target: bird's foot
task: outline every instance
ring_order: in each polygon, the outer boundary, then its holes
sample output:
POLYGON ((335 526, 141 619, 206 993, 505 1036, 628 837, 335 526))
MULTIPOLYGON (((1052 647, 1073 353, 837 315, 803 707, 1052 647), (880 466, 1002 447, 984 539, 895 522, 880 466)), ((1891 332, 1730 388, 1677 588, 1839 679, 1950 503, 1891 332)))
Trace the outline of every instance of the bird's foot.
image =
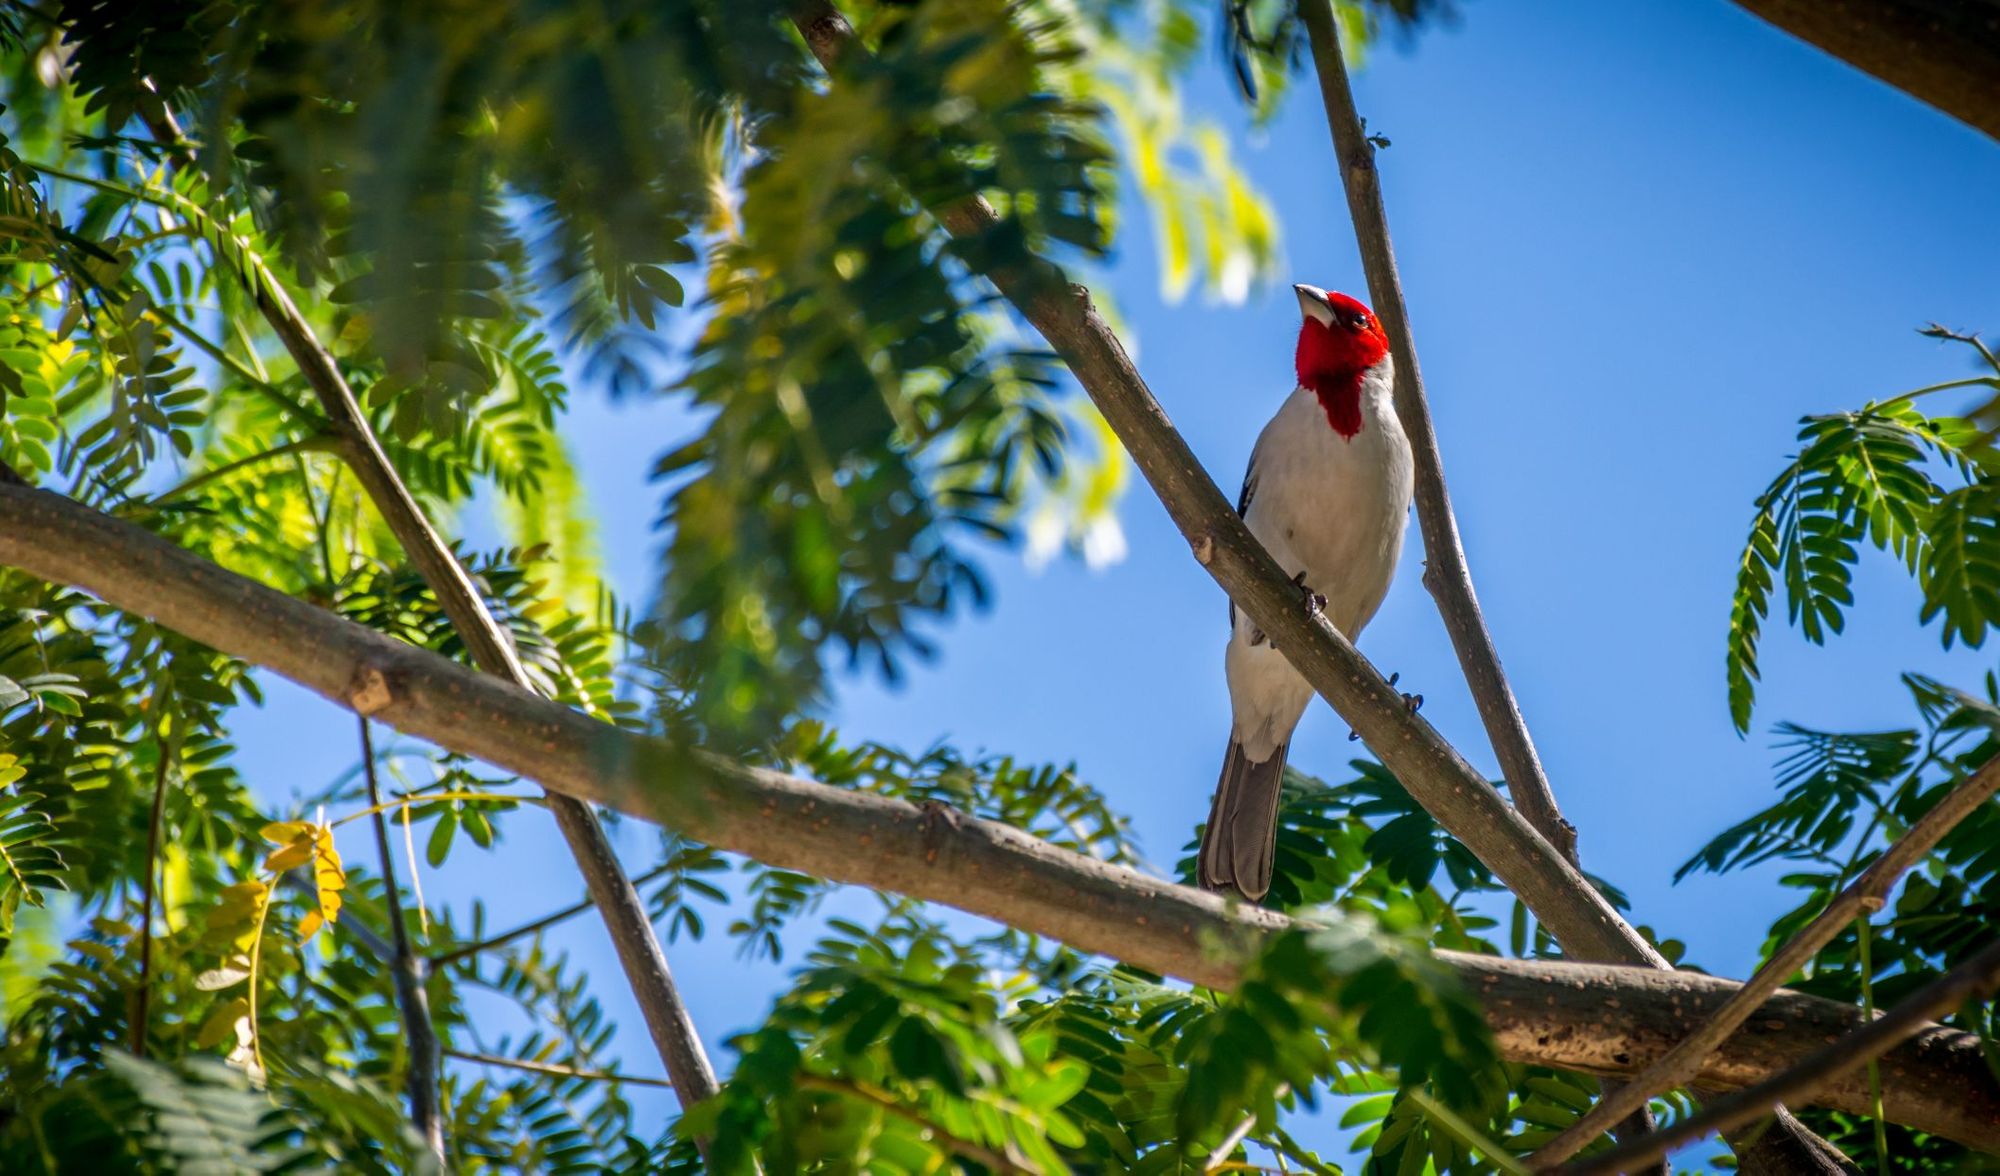
POLYGON ((1323 615, 1327 601, 1324 595, 1312 590, 1305 582, 1306 573, 1302 571, 1292 579, 1292 584, 1300 590, 1305 614, 1310 619, 1315 619, 1323 615))
MULTIPOLYGON (((1424 699, 1421 694, 1401 693, 1400 696, 1408 713, 1415 714, 1421 709, 1424 699)), ((1390 674, 1388 682, 1392 687, 1396 685, 1400 676, 1399 672, 1390 674)), ((1356 741, 1360 738, 1359 733, 1350 729, 1348 736, 1348 742, 1356 741)))

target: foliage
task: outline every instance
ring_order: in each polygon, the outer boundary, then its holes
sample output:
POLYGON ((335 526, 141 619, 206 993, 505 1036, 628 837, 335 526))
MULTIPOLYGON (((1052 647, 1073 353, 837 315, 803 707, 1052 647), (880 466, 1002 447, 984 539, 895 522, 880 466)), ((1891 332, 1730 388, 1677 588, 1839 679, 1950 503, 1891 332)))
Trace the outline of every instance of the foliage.
MULTIPOLYGON (((12 471, 379 633, 464 661, 465 645, 350 473, 344 441, 269 315, 294 306, 422 508, 440 523, 540 692, 606 724, 699 740, 851 790, 999 821, 1101 861, 1144 866, 1127 820, 1074 767, 844 737, 822 721, 839 660, 894 677, 959 612, 988 603, 982 564, 1026 526, 1032 558, 1069 543, 1114 558, 1122 458, 1105 428, 992 298, 995 274, 1056 284, 1117 245, 1124 180, 1151 222, 1167 295, 1235 299, 1274 276, 1280 231, 1219 126, 1181 98, 1203 38, 1219 41, 1257 120, 1271 118, 1299 60, 1294 8, 1261 0, 941 0, 843 5, 869 49, 827 77, 772 7, 703 0, 414 4, 64 0, 1 4, 0 459, 12 471), (689 432, 659 454, 661 591, 637 609, 602 584, 593 520, 564 438, 572 384, 680 406, 689 432), (976 196, 995 207, 999 229, 969 241, 944 231, 944 209, 976 196)), ((1584 1111, 1594 1088, 1579 1076, 1505 1065, 1431 949, 1551 956, 1555 946, 1482 866, 1372 762, 1337 783, 1288 778, 1272 904, 1305 920, 1267 943, 1230 995, 1191 989, 883 894, 878 924, 823 918, 829 883, 667 836, 642 883, 668 939, 722 929, 748 956, 798 961, 790 989, 742 1036, 724 1094, 671 1124, 637 1113, 600 986, 538 933, 570 913, 426 904, 410 874, 497 846, 534 806, 529 789, 463 757, 392 743, 375 756, 403 857, 340 856, 335 831, 375 815, 356 776, 286 806, 238 771, 231 727, 260 688, 243 663, 73 592, 0 571, 0 1083, 0 1154, 25 1171, 438 1171, 399 1098, 412 1066, 387 962, 391 872, 401 873, 410 940, 435 959, 426 994, 447 1058, 440 1096, 453 1171, 693 1170, 703 1135, 712 1169, 1162 1171, 1256 1162, 1337 1171, 1289 1130, 1331 1102, 1377 1172, 1505 1169, 1584 1111)), ((1809 640, 1839 631, 1863 539, 1911 567, 1946 643, 1979 644, 1995 618, 1990 448, 1966 418, 1920 415, 1912 395, 1808 424, 1801 457, 1760 502, 1730 646, 1739 724, 1747 721, 1760 626, 1780 585, 1809 640)), ((1920 727, 1876 736, 1791 731, 1781 801, 1702 851, 1701 869, 1789 859, 1804 897, 1774 943, 1986 754, 2000 704, 1912 678, 1920 727)), ((1834 999, 1888 1002, 1991 925, 1997 817, 1985 810, 1949 838, 1879 927, 1835 943, 1804 982, 1834 999)), ((1851 1117, 1817 1116, 1831 1139, 1945 1164, 1957 1150, 1851 1117)), ((1338 3, 1349 44, 1450 13, 1448 3, 1338 3)))
MULTIPOLYGON (((1738 730, 1748 730, 1758 674, 1757 650, 1773 593, 1782 582, 1790 621, 1814 644, 1842 631, 1845 609, 1853 604, 1852 569, 1863 541, 1892 554, 1914 574, 1924 594, 1923 623, 1939 617, 1942 643, 1980 646, 2000 605, 2000 463, 1984 430, 1968 417, 1929 417, 1917 410, 1915 397, 1984 380, 1958 380, 1843 413, 1806 418, 1799 433, 1802 451, 1758 499, 1732 602, 1728 663, 1730 710, 1738 730)), ((2000 363, 1976 338, 1932 331, 1974 347, 2000 379, 2000 363)))
MULTIPOLYGON (((1944 643, 1978 646, 2000 618, 2000 562, 1988 548, 1995 516, 1991 499, 2000 467, 1990 436, 1969 417, 1928 417, 1916 411, 1914 398, 1954 389, 1996 385, 2000 363, 1978 337, 1933 327, 1924 333, 1965 346, 1996 375, 1952 380, 1850 413, 1808 418, 1800 437, 1809 444, 1760 499, 1733 606, 1730 667, 1731 704, 1739 728, 1748 721, 1759 625, 1782 574, 1790 615, 1811 641, 1839 632, 1862 539, 1896 555, 1924 594, 1920 623, 1935 625, 1944 643)), ((1767 956, 1800 930, 1951 789, 2000 751, 2000 679, 1990 672, 1972 692, 1920 674, 1903 676, 1918 722, 1909 728, 1856 732, 1821 731, 1786 722, 1778 726, 1777 801, 1719 834, 1679 868, 1676 877, 1783 862, 1782 885, 1796 893, 1796 904, 1772 924, 1764 949, 1767 956)), ((1870 1006, 1889 1005, 1971 953, 2000 914, 2000 803, 1990 799, 1951 829, 1894 892, 1882 917, 1858 921, 1835 938, 1791 986, 1821 996, 1870 1006)), ((1846 1150, 1907 1171, 1954 1170, 1968 1158, 1960 1145, 1855 1116, 1814 1111, 1806 1117, 1815 1130, 1846 1150)), ((1968 1007, 1945 1021, 1992 1040, 1991 1010, 1968 1007)))

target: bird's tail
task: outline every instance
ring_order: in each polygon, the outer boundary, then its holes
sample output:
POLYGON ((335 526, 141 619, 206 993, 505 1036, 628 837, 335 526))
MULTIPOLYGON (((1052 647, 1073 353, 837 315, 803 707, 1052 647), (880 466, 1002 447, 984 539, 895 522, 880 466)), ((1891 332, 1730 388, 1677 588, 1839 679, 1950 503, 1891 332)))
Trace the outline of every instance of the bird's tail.
POLYGON ((1273 872, 1277 818, 1289 743, 1281 744, 1265 762, 1249 761, 1240 742, 1232 739, 1224 762, 1197 862, 1201 886, 1216 891, 1233 889, 1252 902, 1260 900, 1268 890, 1273 872))

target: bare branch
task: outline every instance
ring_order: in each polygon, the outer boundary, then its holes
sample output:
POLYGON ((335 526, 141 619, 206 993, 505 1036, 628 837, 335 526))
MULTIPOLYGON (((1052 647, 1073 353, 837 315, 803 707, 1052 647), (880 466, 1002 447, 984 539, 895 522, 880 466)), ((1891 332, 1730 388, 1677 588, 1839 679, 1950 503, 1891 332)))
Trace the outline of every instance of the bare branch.
MULTIPOLYGON (((285 347, 319 401, 354 475, 429 587, 480 669, 524 689, 532 689, 511 641, 475 589, 470 578, 395 471, 333 357, 279 282, 249 281, 259 311, 285 347)), ((646 912, 594 813, 585 804, 551 794, 550 806, 598 907, 660 1055, 686 1106, 709 1096, 717 1090, 715 1077, 646 912)), ((192 166, 194 157, 180 128, 163 108, 150 130, 178 167, 192 166)))
POLYGON ((1932 1018, 1989 996, 2000 987, 2000 941, 1994 942, 1901 1002, 1888 1013, 1800 1060, 1777 1075, 1727 1097, 1715 1100, 1702 1112, 1645 1138, 1569 1166, 1562 1171, 1588 1176, 1621 1172, 1664 1155, 1672 1148, 1714 1132, 1724 1132, 1753 1123, 1781 1103, 1811 1100, 1820 1090, 1916 1034, 1930 1030, 1932 1018))
MULTIPOLYGON (((436 953, 429 958, 431 967, 440 968, 500 947, 519 939, 533 935, 586 911, 594 905, 593 897, 587 895, 569 906, 475 942, 463 943, 436 953)), ((676 866, 669 861, 631 879, 635 889, 671 872, 676 866)))
MULTIPOLYGON (((626 732, 224 570, 154 535, 51 493, 0 485, 0 562, 50 582, 82 588, 122 609, 281 675, 343 707, 588 802, 604 805, 773 866, 940 903, 1166 975, 1221 989, 1233 988, 1248 952, 1290 920, 1052 846, 1011 826, 815 783, 626 732)), ((1727 981, 1670 971, 1504 959, 1438 952, 1481 1002, 1504 1057, 1615 1077, 1633 1073, 1700 1026, 1736 987, 1727 981)), ((1890 1119, 1980 1148, 2000 1151, 2000 1091, 1973 1035, 1934 1027, 1884 1058, 1884 1112, 1890 1119)), ((1761 1081, 1860 1021, 1859 1009, 1782 992, 1702 1065, 1701 1083, 1723 1089, 1761 1081)), ((1843 1079, 1819 1091, 1819 1102, 1856 1113, 1873 1114, 1867 1083, 1843 1079)))
POLYGON ((1687 1083, 1698 1072, 1702 1059, 1719 1047, 1789 978, 1797 973, 1855 919, 1878 910, 1901 875, 1926 856, 1951 829, 1986 802, 2000 786, 2000 759, 1995 759, 1956 786, 1843 891, 1814 920, 1779 948, 1713 1017, 1620 1090, 1609 1094, 1581 1120, 1537 1151, 1530 1161, 1539 1171, 1551 1168, 1570 1157, 1628 1113, 1646 1104, 1653 1094, 1687 1083))
POLYGON ((390 926, 393 954, 390 960, 396 1002, 408 1041, 409 1059, 406 1083, 414 1126, 440 1161, 445 1158, 442 1117, 439 1093, 439 1041, 430 1012, 426 990, 424 961, 414 951, 407 932, 381 798, 376 760, 367 717, 358 716, 358 725, 364 776, 370 803, 374 808, 371 821, 377 845, 385 891, 385 913, 390 926))
POLYGON ((1576 863, 1575 830, 1562 817, 1476 598, 1442 466, 1389 231, 1371 144, 1356 109, 1329 0, 1307 0, 1298 7, 1307 29, 1327 118, 1374 310, 1388 335, 1394 363, 1396 413, 1410 439, 1415 465, 1415 504, 1424 541, 1426 564, 1423 581, 1438 607, 1513 800, 1532 826, 1576 863))
POLYGON ((477 1064, 514 1069, 548 1076, 620 1083, 670 1089, 673 1085, 669 1080, 586 1069, 488 1054, 447 1049, 443 1051, 445 1056, 477 1064))

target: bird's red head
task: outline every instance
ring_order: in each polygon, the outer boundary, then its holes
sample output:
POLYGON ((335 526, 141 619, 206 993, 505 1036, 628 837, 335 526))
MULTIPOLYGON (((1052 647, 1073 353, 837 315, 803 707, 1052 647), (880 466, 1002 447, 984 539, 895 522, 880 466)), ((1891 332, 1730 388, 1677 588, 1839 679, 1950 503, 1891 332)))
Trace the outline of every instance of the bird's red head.
POLYGON ((1378 318, 1364 304, 1346 295, 1306 285, 1295 286, 1303 317, 1295 357, 1298 384, 1316 393, 1333 428, 1344 437, 1352 438, 1362 425, 1360 398, 1365 374, 1388 355, 1389 345, 1378 318))

